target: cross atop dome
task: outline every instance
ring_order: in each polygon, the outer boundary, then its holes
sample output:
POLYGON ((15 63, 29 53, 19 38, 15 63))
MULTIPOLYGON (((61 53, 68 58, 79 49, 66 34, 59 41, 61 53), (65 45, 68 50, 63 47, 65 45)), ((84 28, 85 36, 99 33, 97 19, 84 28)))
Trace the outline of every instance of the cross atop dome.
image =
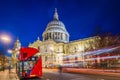
POLYGON ((55 9, 54 16, 54 20, 59 20, 57 9, 56 7, 55 9))

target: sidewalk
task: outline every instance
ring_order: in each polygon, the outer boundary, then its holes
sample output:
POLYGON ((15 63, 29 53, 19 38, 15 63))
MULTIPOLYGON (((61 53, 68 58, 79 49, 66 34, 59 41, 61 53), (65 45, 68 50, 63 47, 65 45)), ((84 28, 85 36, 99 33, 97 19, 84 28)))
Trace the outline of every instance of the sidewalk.
POLYGON ((19 80, 19 79, 16 73, 16 69, 11 69, 11 71, 9 75, 10 75, 9 79, 10 78, 9 80, 12 80, 10 79, 15 80, 19 80))
POLYGON ((95 69, 89 69, 75 68, 63 68, 63 72, 77 73, 85 74, 89 74, 100 75, 112 76, 116 77, 120 77, 120 70, 109 70, 95 69))
POLYGON ((10 74, 8 69, 7 69, 3 71, 0 71, 0 80, 19 80, 19 78, 18 78, 16 73, 15 70, 16 69, 11 69, 11 70, 10 74))

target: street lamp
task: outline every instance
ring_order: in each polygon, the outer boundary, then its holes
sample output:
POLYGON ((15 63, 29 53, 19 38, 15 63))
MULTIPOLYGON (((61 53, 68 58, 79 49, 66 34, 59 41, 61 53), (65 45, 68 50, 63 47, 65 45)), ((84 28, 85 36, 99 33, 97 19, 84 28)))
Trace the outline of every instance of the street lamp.
POLYGON ((6 34, 2 34, 1 36, 0 34, 0 41, 6 44, 10 43, 11 41, 11 40, 10 36, 6 34))
MULTIPOLYGON (((5 45, 4 46, 4 47, 6 51, 6 45, 12 41, 11 40, 11 39, 9 35, 7 34, 1 34, 0 37, 0 41, 4 43, 5 44, 7 44, 5 45)), ((3 72, 4 70, 5 64, 4 66, 5 62, 5 56, 4 54, 3 61, 3 72)))

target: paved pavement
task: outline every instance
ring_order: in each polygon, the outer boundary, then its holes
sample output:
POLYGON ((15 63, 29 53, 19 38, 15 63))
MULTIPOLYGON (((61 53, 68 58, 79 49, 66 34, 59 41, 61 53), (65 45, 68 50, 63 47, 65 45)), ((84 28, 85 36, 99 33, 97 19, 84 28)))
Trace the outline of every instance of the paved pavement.
POLYGON ((9 74, 9 70, 0 71, 0 80, 19 80, 16 73, 15 74, 15 69, 11 69, 11 72, 9 74))

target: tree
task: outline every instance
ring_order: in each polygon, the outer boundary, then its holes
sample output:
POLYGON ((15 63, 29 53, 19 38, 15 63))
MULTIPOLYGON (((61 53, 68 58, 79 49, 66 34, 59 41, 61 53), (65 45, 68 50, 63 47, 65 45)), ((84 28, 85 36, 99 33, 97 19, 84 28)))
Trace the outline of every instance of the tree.
POLYGON ((100 47, 102 47, 115 46, 120 45, 120 35, 112 35, 111 33, 107 33, 105 34, 100 36, 101 38, 100 43, 100 47))

